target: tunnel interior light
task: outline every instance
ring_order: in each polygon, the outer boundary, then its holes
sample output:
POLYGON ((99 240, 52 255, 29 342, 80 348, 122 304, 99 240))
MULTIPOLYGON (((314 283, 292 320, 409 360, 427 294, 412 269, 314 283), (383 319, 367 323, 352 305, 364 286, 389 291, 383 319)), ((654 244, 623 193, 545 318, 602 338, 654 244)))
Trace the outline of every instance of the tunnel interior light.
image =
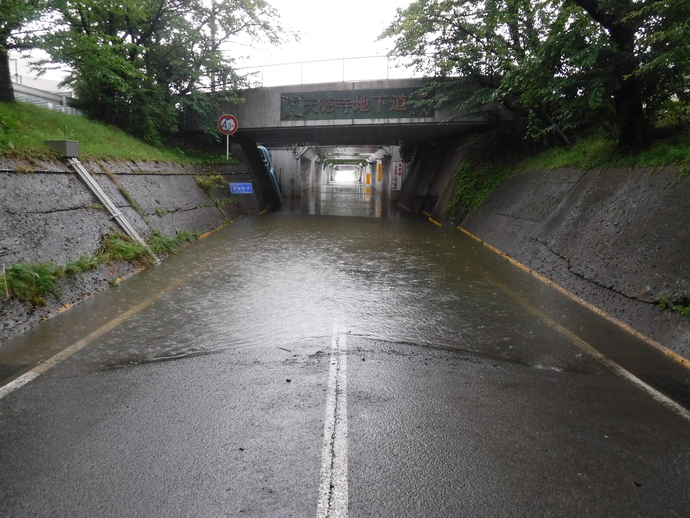
POLYGON ((334 178, 334 182, 339 183, 356 183, 358 180, 357 169, 353 167, 337 167, 334 178))

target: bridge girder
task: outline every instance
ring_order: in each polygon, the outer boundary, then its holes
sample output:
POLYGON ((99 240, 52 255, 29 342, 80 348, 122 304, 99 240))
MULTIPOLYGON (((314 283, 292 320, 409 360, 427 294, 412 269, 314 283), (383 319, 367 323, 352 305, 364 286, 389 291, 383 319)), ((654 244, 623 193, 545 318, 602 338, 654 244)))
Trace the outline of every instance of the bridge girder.
POLYGON ((354 146, 374 146, 387 145, 407 141, 419 142, 424 141, 444 140, 470 133, 484 130, 488 127, 486 122, 482 121, 474 122, 446 123, 409 123, 404 125, 386 124, 377 125, 315 126, 269 128, 247 128, 238 130, 238 134, 267 147, 274 146, 306 145, 323 147, 343 145, 354 146))

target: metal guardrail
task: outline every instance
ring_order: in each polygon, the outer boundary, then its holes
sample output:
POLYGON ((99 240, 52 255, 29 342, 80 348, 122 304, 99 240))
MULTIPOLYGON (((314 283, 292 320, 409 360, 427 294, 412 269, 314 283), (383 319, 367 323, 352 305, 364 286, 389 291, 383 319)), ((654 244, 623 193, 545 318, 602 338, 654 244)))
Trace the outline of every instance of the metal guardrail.
POLYGON ((15 94, 15 99, 18 101, 29 103, 39 106, 60 111, 67 114, 76 115, 80 115, 80 111, 70 106, 69 100, 73 98, 69 95, 49 92, 17 83, 12 83, 15 94))

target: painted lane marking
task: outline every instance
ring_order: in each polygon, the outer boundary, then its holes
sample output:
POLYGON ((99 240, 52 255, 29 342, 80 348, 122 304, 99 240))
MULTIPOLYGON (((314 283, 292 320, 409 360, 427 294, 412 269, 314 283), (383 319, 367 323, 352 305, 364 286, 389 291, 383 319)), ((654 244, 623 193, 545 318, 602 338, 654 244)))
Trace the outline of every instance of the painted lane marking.
POLYGON ((554 288, 579 304, 585 307, 631 334, 644 341, 661 352, 668 357, 687 368, 690 369, 690 360, 687 359, 671 350, 627 324, 619 320, 574 294, 523 264, 463 228, 459 226, 456 228, 473 239, 477 241, 490 250, 508 260, 512 264, 525 271, 542 282, 554 288))
POLYGON ((130 318, 137 314, 168 293, 188 280, 195 272, 182 276, 179 280, 136 305, 91 333, 19 377, 6 385, 0 387, 0 399, 17 390, 35 379, 107 333, 117 327, 130 318))
POLYGON ((346 335, 340 332, 337 321, 334 326, 331 348, 329 376, 325 419, 324 426, 324 435, 318 504, 317 509, 317 518, 346 518, 348 514, 348 454, 347 421, 347 394, 346 373, 347 369, 346 350, 346 335))
POLYGON ((583 351, 591 356, 619 376, 631 382, 649 394, 655 400, 668 408, 680 416, 690 421, 690 411, 675 401, 646 383, 626 369, 609 358, 595 348, 587 342, 531 304, 525 299, 507 286, 500 282, 492 278, 492 282, 496 285, 525 309, 543 321, 553 329, 565 337, 572 343, 583 351))

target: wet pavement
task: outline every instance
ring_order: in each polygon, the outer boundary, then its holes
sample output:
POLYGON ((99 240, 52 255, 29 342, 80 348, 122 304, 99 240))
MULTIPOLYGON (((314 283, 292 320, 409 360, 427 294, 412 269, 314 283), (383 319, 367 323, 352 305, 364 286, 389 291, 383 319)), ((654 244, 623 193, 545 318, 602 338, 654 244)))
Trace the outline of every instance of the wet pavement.
POLYGON ((0 516, 254 516, 258 517, 361 516, 689 516, 690 424, 685 406, 689 372, 629 334, 528 275, 457 230, 438 227, 398 211, 387 199, 345 186, 334 185, 279 213, 247 218, 214 233, 169 259, 0 347, 6 383, 41 361, 52 368, 0 398, 0 516), (636 381, 640 378, 673 397, 673 402, 636 381), (66 349, 67 353, 53 367, 49 360, 66 349))

